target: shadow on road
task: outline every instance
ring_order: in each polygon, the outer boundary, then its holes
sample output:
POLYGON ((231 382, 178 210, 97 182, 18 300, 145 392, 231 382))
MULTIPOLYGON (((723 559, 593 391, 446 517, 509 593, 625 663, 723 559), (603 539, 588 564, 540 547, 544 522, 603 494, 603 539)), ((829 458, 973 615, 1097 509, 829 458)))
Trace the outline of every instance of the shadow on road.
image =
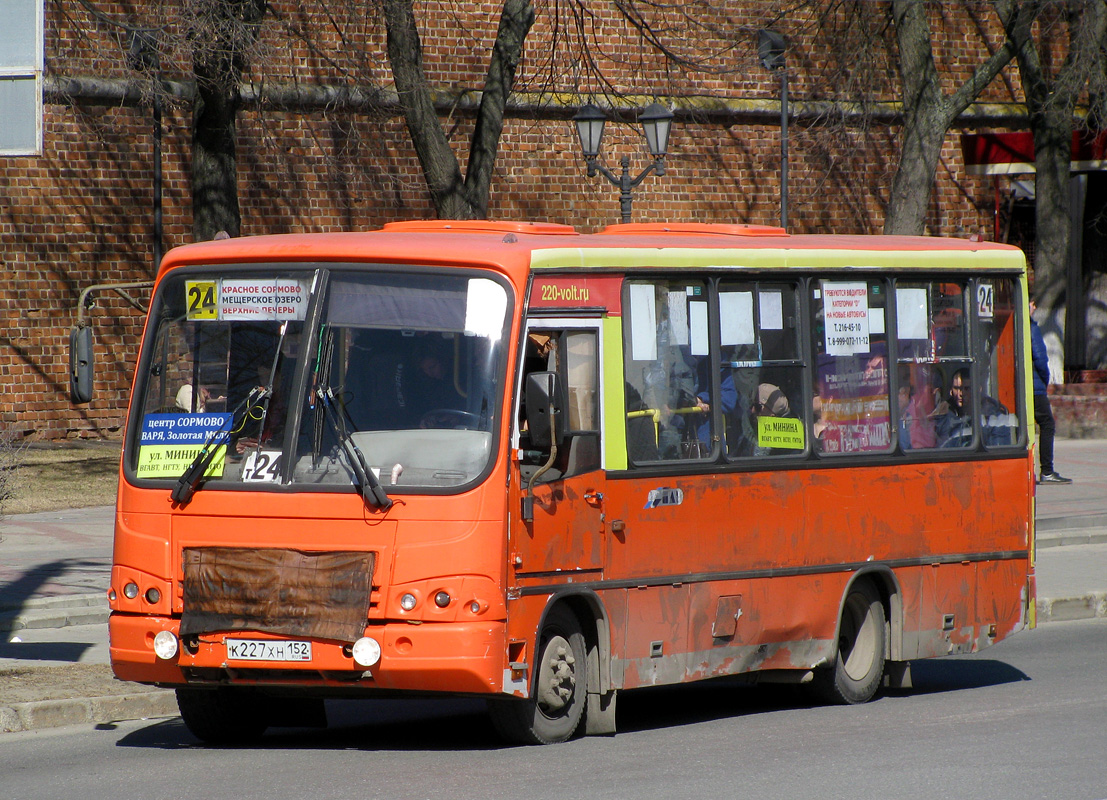
POLYGON ((0 585, 0 658, 31 660, 78 662, 83 653, 92 645, 85 643, 63 642, 27 642, 11 643, 11 639, 20 635, 20 630, 11 630, 12 623, 25 611, 29 600, 42 594, 42 588, 67 577, 70 581, 84 573, 98 576, 103 570, 103 562, 87 559, 60 559, 30 567, 16 580, 0 585))
MULTIPOLYGON (((328 700, 327 705, 329 728, 322 730, 271 728, 260 741, 236 749, 354 749, 380 751, 478 751, 504 748, 485 712, 484 701, 472 699, 413 699, 409 700, 328 700)), ((751 685, 733 677, 687 685, 643 689, 621 693, 618 700, 618 729, 621 734, 659 730, 731 718, 811 708, 820 705, 804 687, 789 685, 751 685)), ((1025 673, 1001 661, 970 659, 917 661, 912 666, 916 689, 888 691, 890 698, 965 690, 1031 680, 1025 673)), ((207 747, 195 739, 179 719, 153 724, 124 736, 118 744, 122 747, 170 749, 207 747)))
MULTIPOLYGON (((25 661, 41 661, 78 663, 86 651, 93 646, 87 643, 63 642, 24 642, 12 643, 5 641, 0 641, 0 659, 11 659, 25 661)), ((4 636, 18 636, 20 632, 15 632, 4 636)))
POLYGON ((1029 676, 1016 668, 1001 661, 973 658, 948 658, 914 661, 911 665, 913 689, 893 690, 888 693, 897 696, 920 695, 986 687, 1031 680, 1029 676))

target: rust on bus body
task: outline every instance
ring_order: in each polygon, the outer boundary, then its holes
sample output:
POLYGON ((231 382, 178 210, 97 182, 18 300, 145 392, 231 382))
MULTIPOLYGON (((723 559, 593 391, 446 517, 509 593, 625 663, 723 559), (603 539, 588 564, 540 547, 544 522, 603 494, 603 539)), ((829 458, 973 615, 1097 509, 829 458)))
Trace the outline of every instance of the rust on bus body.
POLYGON ((1027 590, 1015 577, 1027 571, 1028 528, 1017 488, 1026 477, 1027 461, 1022 457, 999 461, 902 465, 896 472, 877 468, 801 469, 731 475, 669 476, 662 481, 640 478, 607 482, 607 519, 623 521, 621 534, 607 536, 604 580, 641 579, 640 587, 601 592, 606 602, 615 594, 624 594, 626 627, 621 641, 612 642, 620 686, 627 688, 757 670, 815 668, 833 657, 840 603, 856 574, 867 573, 887 599, 892 660, 975 651, 1022 628, 1027 590), (667 487, 682 501, 643 510, 651 491, 667 487), (667 576, 677 576, 668 585, 658 585, 667 576), (951 552, 960 541, 965 552, 951 552))

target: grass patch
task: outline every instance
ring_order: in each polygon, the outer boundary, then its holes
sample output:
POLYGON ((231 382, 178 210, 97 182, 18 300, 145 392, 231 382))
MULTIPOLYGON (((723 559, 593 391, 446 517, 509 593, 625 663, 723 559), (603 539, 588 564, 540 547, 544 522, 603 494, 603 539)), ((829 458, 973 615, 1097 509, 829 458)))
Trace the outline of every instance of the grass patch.
POLYGON ((5 514, 18 514, 114 504, 118 482, 118 472, 121 444, 117 442, 82 441, 59 443, 31 443, 21 449, 8 475, 9 496, 4 502, 1 510, 5 514))

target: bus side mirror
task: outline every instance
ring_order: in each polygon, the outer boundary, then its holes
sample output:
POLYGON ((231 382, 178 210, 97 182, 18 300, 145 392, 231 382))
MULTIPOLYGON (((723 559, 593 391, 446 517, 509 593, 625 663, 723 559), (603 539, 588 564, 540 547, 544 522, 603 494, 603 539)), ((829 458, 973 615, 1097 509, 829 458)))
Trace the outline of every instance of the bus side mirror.
POLYGON ((70 397, 72 404, 82 404, 90 402, 92 396, 93 376, 93 359, 92 330, 90 326, 84 325, 76 325, 71 329, 69 355, 70 397))
POLYGON ((561 382, 556 372, 534 372, 527 375, 525 389, 526 420, 531 443, 534 447, 544 449, 554 445, 560 445, 564 436, 561 394, 561 382))

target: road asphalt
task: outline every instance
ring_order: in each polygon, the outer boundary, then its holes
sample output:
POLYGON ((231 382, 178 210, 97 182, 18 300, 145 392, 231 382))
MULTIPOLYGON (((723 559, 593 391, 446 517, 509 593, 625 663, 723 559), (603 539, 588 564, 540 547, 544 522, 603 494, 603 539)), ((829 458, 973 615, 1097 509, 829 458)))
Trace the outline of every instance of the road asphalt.
MULTIPOLYGON (((24 731, 82 723, 105 724, 120 720, 175 716, 177 711, 173 692, 116 680, 110 673, 107 637, 107 590, 111 565, 114 509, 108 506, 10 516, 0 520, 0 732, 24 731)), ((1041 485, 1036 488, 1038 622, 1107 617, 1107 439, 1057 439, 1055 457, 1057 470, 1074 481, 1069 485, 1041 485)))

